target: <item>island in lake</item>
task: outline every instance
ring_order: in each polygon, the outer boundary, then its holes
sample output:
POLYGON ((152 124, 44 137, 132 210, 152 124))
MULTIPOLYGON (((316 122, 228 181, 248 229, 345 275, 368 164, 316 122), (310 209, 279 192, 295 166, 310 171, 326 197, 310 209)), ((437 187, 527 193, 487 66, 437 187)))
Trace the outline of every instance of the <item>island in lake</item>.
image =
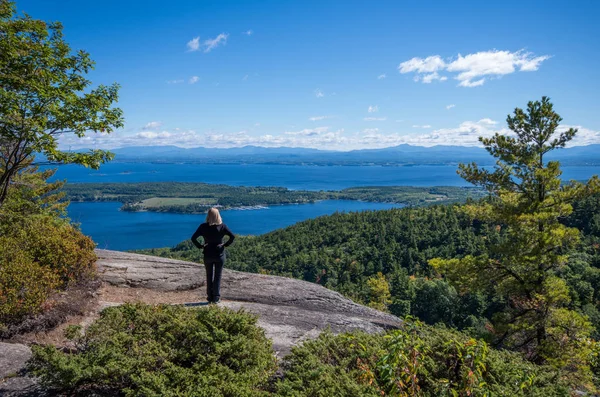
POLYGON ((311 203, 322 200, 356 200, 374 202, 399 203, 412 206, 443 202, 447 203, 464 201, 468 198, 478 198, 485 194, 484 190, 467 187, 446 187, 375 186, 365 187, 354 187, 341 190, 324 191, 292 190, 282 187, 250 187, 188 182, 147 182, 142 183, 90 183, 68 184, 63 187, 67 199, 73 202, 103 202, 110 201, 122 203, 121 211, 145 211, 183 213, 202 213, 212 206, 224 209, 240 209, 255 208, 274 205, 311 203))

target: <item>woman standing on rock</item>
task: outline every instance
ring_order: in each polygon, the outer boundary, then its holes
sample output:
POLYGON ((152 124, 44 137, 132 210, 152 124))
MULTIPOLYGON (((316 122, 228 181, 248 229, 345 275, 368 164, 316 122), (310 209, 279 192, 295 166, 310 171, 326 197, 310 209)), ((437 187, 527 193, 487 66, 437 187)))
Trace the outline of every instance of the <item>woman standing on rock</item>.
POLYGON ((193 235, 191 239, 194 245, 203 250, 204 256, 204 262, 206 270, 207 299, 209 303, 218 303, 220 299, 220 289, 221 275, 225 260, 225 248, 233 243, 235 236, 222 221, 220 214, 217 208, 211 208, 208 212, 205 223, 201 224, 193 235), (202 237, 204 241, 203 245, 197 241, 198 237, 202 237), (223 238, 226 235, 230 238, 223 244, 223 238))

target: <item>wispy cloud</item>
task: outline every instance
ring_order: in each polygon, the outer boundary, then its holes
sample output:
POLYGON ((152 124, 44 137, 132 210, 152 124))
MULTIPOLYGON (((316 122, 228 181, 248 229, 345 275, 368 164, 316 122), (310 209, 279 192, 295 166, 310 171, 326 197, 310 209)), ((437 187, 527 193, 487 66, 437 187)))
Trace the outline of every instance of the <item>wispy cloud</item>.
POLYGON ((179 84, 184 82, 184 80, 182 79, 176 79, 174 80, 170 80, 166 81, 168 85, 169 84, 179 84))
POLYGON ((459 86, 466 87, 474 87, 483 85, 489 79, 499 77, 517 72, 529 72, 538 70, 541 63, 550 58, 548 55, 536 56, 532 53, 521 50, 515 52, 494 50, 490 50, 464 55, 459 54, 453 59, 444 60, 441 56, 435 55, 424 58, 416 57, 401 63, 398 67, 400 73, 415 73, 414 80, 429 83, 436 80, 443 81, 447 80, 447 76, 441 75, 440 72, 454 73, 454 79, 459 81, 459 86))
POLYGON ((316 136, 328 131, 329 127, 318 127, 316 128, 311 128, 305 129, 298 131, 294 131, 284 132, 285 135, 302 136, 316 136))
POLYGON ((366 117, 362 120, 367 121, 384 121, 388 118, 384 117, 366 117))
POLYGON ((374 113, 379 111, 379 109, 377 105, 371 106, 371 104, 368 108, 368 113, 374 113))
POLYGON ((213 39, 209 39, 204 41, 203 46, 204 44, 204 52, 207 53, 211 51, 215 48, 221 45, 225 45, 227 41, 227 39, 229 35, 226 33, 222 33, 213 39))
POLYGON ((254 33, 253 30, 250 29, 244 32, 242 33, 245 35, 250 36, 254 33))
POLYGON ((189 84, 194 84, 198 82, 200 80, 198 76, 193 76, 188 80, 189 84))
POLYGON ((387 77, 386 74, 381 74, 376 78, 380 80, 382 79, 385 79, 387 77))
POLYGON ((431 128, 431 125, 414 125, 411 127, 416 128, 428 129, 431 128))
POLYGON ((379 129, 377 128, 367 128, 362 131, 363 134, 375 134, 379 132, 379 129))
POLYGON ((211 51, 215 48, 221 45, 225 45, 227 41, 229 34, 225 33, 221 33, 216 37, 212 39, 208 39, 202 42, 200 40, 199 36, 194 38, 187 42, 187 47, 189 52, 195 52, 201 50, 205 53, 207 53, 211 51))
POLYGON ((457 105, 453 104, 450 104, 446 106, 446 109, 449 110, 455 107, 457 105))
POLYGON ((187 47, 190 52, 198 51, 200 48, 200 37, 198 36, 187 42, 187 47))
POLYGON ((146 139, 153 140, 157 138, 164 139, 165 139, 169 138, 173 136, 173 134, 167 131, 160 132, 148 131, 144 131, 137 134, 136 133, 136 137, 146 139))
POLYGON ((161 127, 162 125, 163 124, 159 121, 152 121, 148 123, 142 128, 145 129, 156 129, 161 127))
POLYGON ((331 116, 314 116, 309 118, 310 121, 318 121, 331 118, 331 116))
MULTIPOLYGON (((346 133, 344 129, 333 130, 328 127, 318 127, 287 131, 283 133, 255 135, 244 130, 226 133, 207 132, 203 133, 192 130, 175 129, 167 131, 148 130, 133 134, 120 130, 110 134, 87 134, 82 138, 78 138, 71 133, 60 137, 60 147, 73 149, 86 148, 109 149, 118 147, 172 145, 183 147, 238 147, 248 145, 271 147, 285 146, 340 150, 346 150, 366 148, 379 148, 405 144, 424 146, 445 145, 468 146, 481 146, 478 136, 491 137, 496 132, 512 134, 507 128, 498 128, 498 122, 485 117, 478 121, 465 121, 454 127, 437 129, 429 132, 415 134, 398 132, 384 133, 376 128, 367 128, 361 131, 351 131, 346 133)), ((596 144, 600 143, 600 132, 580 126, 561 125, 556 132, 564 131, 571 127, 578 129, 578 133, 569 146, 596 144)))
POLYGON ((442 81, 446 81, 448 77, 444 76, 440 76, 437 72, 433 72, 433 73, 426 74, 421 76, 420 75, 416 75, 414 79, 415 81, 419 81, 419 80, 426 84, 428 84, 436 80, 442 81))
POLYGON ((324 92, 322 90, 318 89, 317 88, 314 92, 316 97, 319 98, 321 98, 325 96, 324 92))

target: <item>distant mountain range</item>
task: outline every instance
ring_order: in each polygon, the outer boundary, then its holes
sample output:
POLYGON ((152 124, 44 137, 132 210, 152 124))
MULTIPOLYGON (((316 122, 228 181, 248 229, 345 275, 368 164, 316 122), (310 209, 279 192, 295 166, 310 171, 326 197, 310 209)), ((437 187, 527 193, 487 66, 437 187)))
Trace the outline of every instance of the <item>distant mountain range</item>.
MULTIPOLYGON (((182 148, 174 146, 151 146, 127 147, 111 150, 115 155, 115 161, 121 162, 206 163, 253 163, 335 165, 374 165, 453 164, 461 162, 476 162, 482 165, 493 165, 495 160, 482 148, 457 146, 438 146, 426 147, 403 144, 398 146, 379 149, 367 149, 342 152, 338 151, 285 147, 271 148, 252 146, 222 149, 201 147, 193 148, 182 148)), ((548 159, 557 160, 566 165, 600 165, 600 144, 595 145, 581 146, 557 150, 549 155, 548 159)))

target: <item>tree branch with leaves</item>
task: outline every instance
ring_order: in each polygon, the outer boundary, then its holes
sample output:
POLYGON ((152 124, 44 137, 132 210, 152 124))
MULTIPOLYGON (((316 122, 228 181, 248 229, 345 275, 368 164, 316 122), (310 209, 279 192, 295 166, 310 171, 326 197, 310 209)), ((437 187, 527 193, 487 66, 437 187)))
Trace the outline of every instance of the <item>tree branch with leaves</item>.
POLYGON ((60 137, 66 134, 73 134, 80 139, 90 133, 110 133, 124 125, 122 110, 112 106, 118 99, 119 85, 115 83, 109 86, 100 85, 91 89, 92 82, 84 76, 94 68, 94 63, 87 52, 81 50, 73 53, 62 34, 62 25, 56 22, 50 23, 33 19, 29 15, 17 16, 15 3, 7 0, 0 0, 0 208, 6 198, 8 189, 17 174, 28 166, 28 160, 37 155, 43 155, 50 164, 78 164, 96 169, 103 163, 114 157, 110 152, 102 150, 91 150, 85 153, 59 150, 58 146, 60 137))

